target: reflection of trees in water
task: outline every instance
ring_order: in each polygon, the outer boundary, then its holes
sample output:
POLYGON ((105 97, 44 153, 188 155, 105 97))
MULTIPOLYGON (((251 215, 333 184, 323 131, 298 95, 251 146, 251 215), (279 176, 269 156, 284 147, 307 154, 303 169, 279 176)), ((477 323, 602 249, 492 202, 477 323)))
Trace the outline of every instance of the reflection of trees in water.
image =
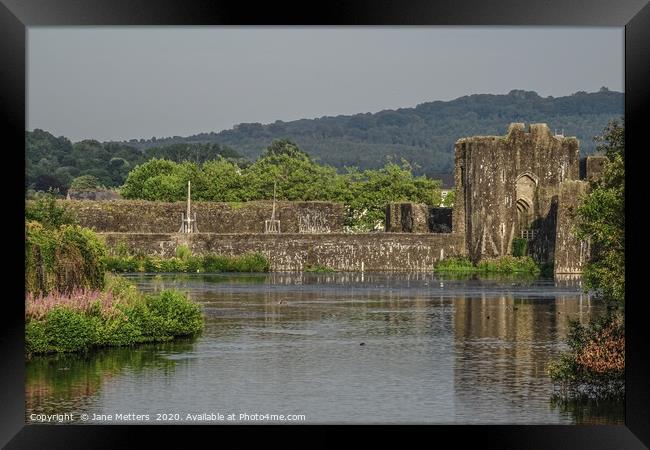
MULTIPOLYGON (((213 291, 207 290, 193 294, 193 298, 203 304, 210 333, 222 337, 233 337, 241 333, 248 333, 252 328, 259 327, 261 333, 266 328, 296 329, 313 330, 327 328, 328 324, 335 322, 348 323, 350 327, 343 327, 339 337, 344 337, 345 330, 364 330, 364 336, 412 335, 426 333, 432 326, 431 303, 450 305, 453 300, 443 295, 433 297, 426 289, 413 290, 406 286, 380 286, 373 289, 358 288, 338 289, 325 284, 320 288, 304 290, 299 286, 292 290, 277 289, 276 283, 268 283, 251 291, 243 291, 236 287, 213 291)), ((294 281, 300 277, 284 274, 281 279, 294 281)), ((447 319, 447 323, 451 323, 451 313, 447 319)))
POLYGON ((84 411, 99 392, 103 383, 118 375, 126 368, 135 373, 140 373, 147 370, 156 369, 167 375, 171 375, 179 362, 171 359, 160 357, 163 352, 177 353, 191 351, 194 345, 191 339, 178 341, 152 344, 144 344, 136 348, 132 347, 101 349, 83 354, 62 354, 32 357, 26 362, 26 381, 25 385, 26 407, 26 420, 33 413, 57 414, 63 412, 71 412, 84 411))
MULTIPOLYGON (((308 339, 320 340, 318 344, 343 343, 347 353, 347 344, 374 341, 385 345, 385 352, 415 353, 435 364, 454 364, 445 377, 453 377, 456 406, 459 417, 485 405, 510 417, 517 417, 528 404, 535 411, 545 412, 552 387, 546 372, 546 364, 560 349, 566 336, 568 315, 586 322, 595 311, 587 296, 555 288, 551 282, 537 287, 534 280, 515 279, 503 284, 503 278, 456 281, 431 274, 396 275, 376 274, 287 274, 227 274, 148 277, 143 280, 147 289, 182 288, 203 304, 206 314, 205 340, 226 343, 254 343, 253 351, 266 352, 265 344, 295 346, 296 350, 278 352, 272 361, 279 368, 290 367, 308 339), (430 354, 441 354, 450 355, 448 360, 431 359, 430 354), (210 288, 210 284, 223 282, 229 285, 210 288), (547 297, 542 299, 530 297, 540 292, 547 297), (549 299, 549 287, 558 294, 549 299)), ((103 380, 119 379, 119 375, 148 370, 172 376, 180 364, 192 365, 192 359, 172 360, 164 357, 164 353, 176 353, 196 350, 191 342, 174 342, 132 348, 108 349, 84 355, 64 355, 31 359, 27 367, 27 412, 50 413, 87 410, 102 401, 103 380)), ((576 422, 603 421, 611 423, 606 406, 602 414, 575 406, 576 422)), ((490 417, 483 411, 476 417, 490 417)), ((567 409, 564 418, 574 413, 567 409)))
MULTIPOLYGON (((362 327, 371 335, 376 334, 385 335, 422 332, 430 326, 431 321, 430 312, 426 309, 434 300, 422 294, 413 294, 406 297, 400 289, 388 290, 380 294, 366 291, 342 292, 321 291, 287 292, 270 289, 252 294, 243 294, 237 291, 220 291, 216 300, 214 292, 197 296, 198 301, 212 302, 205 306, 208 322, 217 321, 220 328, 235 332, 243 320, 247 326, 263 325, 268 326, 298 326, 295 322, 319 322, 323 321, 366 322, 362 327)), ((445 303, 449 304, 450 300, 446 298, 445 303)))
POLYGON ((202 284, 206 283, 213 284, 227 283, 251 285, 252 284, 262 284, 266 282, 267 278, 266 274, 245 274, 235 276, 231 274, 186 274, 181 274, 147 275, 141 274, 129 278, 136 283, 144 283, 147 289, 156 292, 168 289, 180 289, 191 286, 193 284, 202 284))
MULTIPOLYGON (((463 286, 467 281, 485 286, 500 286, 504 283, 519 287, 533 286, 543 280, 536 276, 528 274, 464 273, 460 272, 438 273, 430 272, 343 272, 321 273, 293 272, 192 274, 187 273, 173 274, 131 274, 125 275, 145 291, 159 291, 165 289, 201 290, 207 285, 243 285, 258 286, 262 285, 275 286, 296 286, 325 285, 330 288, 337 287, 344 289, 358 286, 373 289, 385 287, 399 288, 406 287, 420 288, 429 290, 439 285, 463 286)), ((571 276, 562 278, 558 277, 555 281, 555 287, 566 288, 581 287, 580 277, 571 276)))
POLYGON ((556 410, 563 414, 569 414, 577 424, 599 425, 624 424, 625 410, 625 404, 623 400, 595 400, 589 397, 571 398, 558 394, 552 396, 550 402, 551 409, 556 410))

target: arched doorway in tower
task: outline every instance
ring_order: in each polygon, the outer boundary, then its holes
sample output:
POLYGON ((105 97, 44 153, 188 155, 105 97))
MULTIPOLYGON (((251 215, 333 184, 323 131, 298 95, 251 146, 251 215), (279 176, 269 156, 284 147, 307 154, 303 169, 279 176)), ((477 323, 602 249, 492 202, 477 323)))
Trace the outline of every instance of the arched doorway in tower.
POLYGON ((537 190, 537 177, 533 174, 529 172, 525 172, 517 178, 515 187, 516 193, 517 223, 517 235, 528 239, 532 238, 534 232, 531 228, 535 217, 535 205, 537 190))
POLYGON ((517 211, 517 225, 520 232, 529 229, 532 223, 532 205, 526 200, 521 198, 516 201, 517 211))

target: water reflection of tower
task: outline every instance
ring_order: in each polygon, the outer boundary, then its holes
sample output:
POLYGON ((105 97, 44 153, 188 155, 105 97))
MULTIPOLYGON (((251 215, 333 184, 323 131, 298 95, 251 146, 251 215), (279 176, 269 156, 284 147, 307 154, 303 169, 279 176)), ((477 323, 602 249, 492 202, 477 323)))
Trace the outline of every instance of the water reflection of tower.
POLYGON ((502 400, 508 398, 514 392, 526 396, 532 395, 543 386, 549 384, 546 369, 555 348, 561 345, 566 335, 567 316, 580 316, 579 293, 558 295, 553 298, 534 298, 519 296, 516 292, 492 297, 483 292, 478 296, 456 298, 454 302, 454 338, 455 344, 454 379, 457 386, 456 398, 459 411, 466 407, 469 412, 475 405, 476 400, 472 394, 478 385, 485 387, 493 397, 502 400))

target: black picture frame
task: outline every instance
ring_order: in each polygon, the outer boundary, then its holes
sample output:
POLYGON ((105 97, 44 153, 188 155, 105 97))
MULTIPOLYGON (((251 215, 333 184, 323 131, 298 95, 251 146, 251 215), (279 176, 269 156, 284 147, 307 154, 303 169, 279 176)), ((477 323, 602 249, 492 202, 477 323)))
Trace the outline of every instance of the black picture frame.
MULTIPOLYGON (((643 112, 650 99, 650 5, 644 0, 586 0, 567 2, 561 0, 488 2, 479 0, 412 1, 408 2, 366 1, 327 2, 295 5, 270 2, 254 6, 243 2, 196 0, 173 1, 163 0, 100 1, 96 0, 0 0, 0 122, 7 129, 3 134, 5 200, 11 200, 11 214, 4 213, 4 245, 8 266, 15 266, 17 277, 5 276, 11 291, 4 298, 0 334, 1 356, 0 443, 8 448, 116 448, 131 443, 134 435, 168 442, 190 433, 193 439, 220 437, 214 444, 222 444, 227 428, 208 426, 58 426, 24 425, 24 304, 19 298, 25 295, 20 281, 21 267, 17 260, 24 255, 24 247, 15 237, 23 233, 24 197, 19 194, 19 186, 25 187, 23 166, 9 161, 25 147, 26 89, 26 27, 44 25, 415 25, 625 26, 625 132, 627 155, 626 236, 627 297, 626 314, 626 387, 625 426, 435 426, 426 430, 432 442, 453 442, 455 446, 475 442, 487 448, 572 448, 617 449, 650 447, 650 348, 648 336, 649 302, 641 293, 647 236, 641 197, 646 190, 643 184, 645 168, 641 162, 643 152, 648 150, 643 112)), ((330 435, 319 428, 319 443, 326 443, 330 435)), ((242 443, 250 437, 234 427, 242 443)), ((314 426, 302 425, 298 430, 314 430, 314 426)), ((266 426, 263 431, 274 431, 279 428, 266 426)), ((376 432, 393 432, 383 428, 376 432)))

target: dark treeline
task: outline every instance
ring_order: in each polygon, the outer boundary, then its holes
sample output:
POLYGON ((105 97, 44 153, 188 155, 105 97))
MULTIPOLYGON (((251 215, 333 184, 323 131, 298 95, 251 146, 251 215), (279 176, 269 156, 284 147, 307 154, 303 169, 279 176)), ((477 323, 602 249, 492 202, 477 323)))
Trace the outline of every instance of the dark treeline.
POLYGON ((64 137, 56 137, 45 131, 38 129, 26 133, 26 164, 26 178, 27 188, 39 191, 46 191, 51 188, 63 193, 73 184, 73 180, 83 176, 91 176, 100 185, 107 187, 116 187, 122 185, 128 173, 135 167, 153 158, 159 158, 178 162, 189 161, 199 164, 222 157, 234 162, 245 163, 244 159, 234 149, 214 143, 177 144, 139 149, 126 144, 113 142, 102 143, 95 140, 85 140, 74 143, 64 137))
POLYGON ((289 138, 318 161, 344 172, 343 167, 356 167, 361 170, 383 168, 388 160, 409 162, 415 174, 426 174, 436 178, 453 172, 453 153, 455 141, 462 137, 477 135, 504 135, 510 122, 546 122, 552 130, 556 129, 579 139, 583 155, 595 151, 594 139, 611 119, 618 118, 623 114, 624 94, 602 88, 598 93, 581 92, 565 97, 540 97, 536 92, 515 90, 506 95, 485 94, 466 96, 447 102, 441 101, 422 103, 416 107, 353 115, 304 119, 288 122, 277 121, 271 124, 245 123, 237 125, 233 129, 184 137, 142 139, 125 142, 99 142, 91 139, 73 143, 63 137, 57 137, 38 129, 27 133, 27 187, 37 190, 46 190, 51 187, 64 192, 79 175, 93 175, 104 187, 120 186, 135 166, 155 157, 179 162, 187 160, 200 164, 220 156, 236 161, 240 166, 245 166, 259 157, 274 140, 289 138))
POLYGON ((416 107, 353 115, 298 120, 289 122, 277 121, 271 124, 249 123, 240 124, 229 130, 183 137, 131 140, 128 144, 140 148, 181 143, 212 142, 230 146, 249 159, 256 159, 274 139, 287 138, 321 162, 338 168, 357 167, 363 170, 383 167, 389 158, 398 161, 405 159, 412 165, 416 173, 429 175, 453 172, 453 145, 458 138, 476 135, 504 135, 510 122, 546 122, 552 130, 564 131, 566 136, 576 136, 580 141, 582 154, 589 154, 595 151, 594 136, 598 135, 611 119, 619 118, 624 112, 624 94, 603 88, 597 93, 580 92, 564 97, 541 97, 533 91, 514 90, 506 95, 485 94, 466 96, 450 101, 425 102, 416 107))

